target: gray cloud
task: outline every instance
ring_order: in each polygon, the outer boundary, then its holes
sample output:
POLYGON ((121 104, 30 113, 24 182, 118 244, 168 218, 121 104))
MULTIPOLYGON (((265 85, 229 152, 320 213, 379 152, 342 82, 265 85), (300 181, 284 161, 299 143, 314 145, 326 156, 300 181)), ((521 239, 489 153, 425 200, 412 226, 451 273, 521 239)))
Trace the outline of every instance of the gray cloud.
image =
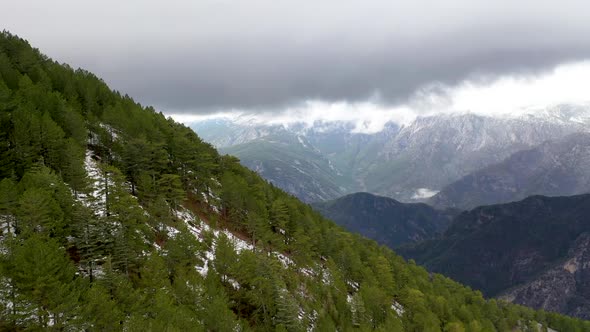
POLYGON ((371 1, 333 0, 313 1, 273 0, 233 1, 228 0, 170 1, 122 1, 108 0, 97 2, 70 0, 51 2, 37 0, 6 3, 0 15, 1 26, 28 39, 44 52, 60 61, 87 68, 101 76, 115 88, 130 94, 141 102, 177 112, 210 112, 221 109, 274 109, 311 99, 330 101, 359 101, 376 98, 383 103, 405 102, 421 87, 431 83, 454 84, 468 77, 491 77, 504 74, 534 74, 564 62, 590 58, 590 22, 587 18, 590 7, 585 1, 517 1, 421 0, 404 3, 386 0, 371 1))

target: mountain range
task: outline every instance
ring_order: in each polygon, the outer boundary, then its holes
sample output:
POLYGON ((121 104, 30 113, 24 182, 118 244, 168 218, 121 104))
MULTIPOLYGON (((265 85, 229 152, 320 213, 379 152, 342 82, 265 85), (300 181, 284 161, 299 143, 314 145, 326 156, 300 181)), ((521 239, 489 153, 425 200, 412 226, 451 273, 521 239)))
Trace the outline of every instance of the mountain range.
POLYGON ((508 202, 520 200, 532 195, 563 196, 590 193, 590 133, 576 133, 557 140, 547 141, 531 149, 520 151, 515 153, 500 163, 494 164, 472 173, 445 187, 436 195, 427 202, 436 207, 452 207, 462 209, 469 209, 477 206, 508 202))
POLYGON ((333 199, 345 194, 362 191, 390 197, 403 202, 424 201, 452 183, 478 170, 500 162, 519 151, 533 148, 546 141, 558 140, 572 133, 587 132, 590 127, 590 107, 574 105, 561 105, 554 107, 533 110, 523 115, 499 117, 492 117, 473 114, 443 114, 419 117, 409 124, 399 126, 390 122, 381 132, 371 134, 355 133, 347 123, 331 123, 319 122, 311 126, 301 124, 287 126, 277 125, 267 126, 254 123, 225 120, 211 120, 194 124, 192 128, 206 140, 219 147, 222 152, 237 156, 248 167, 259 172, 265 178, 307 202, 333 199), (282 164, 281 171, 287 168, 285 178, 280 171, 270 172, 274 164, 282 164), (303 160, 307 161, 304 165, 297 164, 303 160), (265 150, 274 152, 264 154, 265 150))

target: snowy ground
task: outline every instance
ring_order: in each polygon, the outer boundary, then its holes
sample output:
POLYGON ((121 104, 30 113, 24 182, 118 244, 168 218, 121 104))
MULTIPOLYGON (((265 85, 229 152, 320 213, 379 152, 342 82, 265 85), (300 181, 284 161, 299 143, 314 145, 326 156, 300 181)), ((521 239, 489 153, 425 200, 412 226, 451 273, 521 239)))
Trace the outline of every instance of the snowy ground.
POLYGON ((213 242, 211 246, 204 254, 204 262, 203 266, 197 266, 196 268, 201 275, 206 276, 208 269, 209 262, 215 260, 216 241, 221 233, 225 234, 238 253, 243 250, 253 250, 255 246, 239 238, 232 233, 226 230, 211 229, 208 225, 186 209, 174 211, 178 218, 184 221, 188 229, 197 239, 202 240, 204 232, 209 232, 213 234, 213 242))
POLYGON ((87 150, 86 153, 84 165, 89 181, 89 186, 90 192, 88 195, 84 194, 78 194, 78 200, 88 207, 92 209, 97 215, 102 216, 106 214, 105 210, 106 202, 106 194, 103 190, 104 182, 109 180, 103 178, 97 161, 93 159, 94 154, 91 150, 87 150))

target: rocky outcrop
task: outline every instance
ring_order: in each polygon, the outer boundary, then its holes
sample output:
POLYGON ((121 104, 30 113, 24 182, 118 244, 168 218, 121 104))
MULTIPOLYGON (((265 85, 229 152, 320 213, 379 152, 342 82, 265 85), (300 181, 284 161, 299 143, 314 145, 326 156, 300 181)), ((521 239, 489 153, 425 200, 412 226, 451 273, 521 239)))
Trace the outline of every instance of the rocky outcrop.
POLYGON ((536 278, 526 283, 504 293, 501 298, 508 301, 538 309, 562 313, 584 319, 590 319, 590 234, 586 233, 578 237, 573 247, 569 250, 566 262, 560 262, 536 278))

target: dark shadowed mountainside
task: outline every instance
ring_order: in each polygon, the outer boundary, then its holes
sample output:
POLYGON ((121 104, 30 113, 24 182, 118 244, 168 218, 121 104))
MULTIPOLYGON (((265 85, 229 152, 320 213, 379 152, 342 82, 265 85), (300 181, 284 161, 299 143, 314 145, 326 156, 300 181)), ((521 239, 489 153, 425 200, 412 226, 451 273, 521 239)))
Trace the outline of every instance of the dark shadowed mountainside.
POLYGON ((427 240, 441 234, 449 224, 456 212, 451 210, 445 211, 440 211, 422 203, 402 203, 390 198, 378 196, 367 193, 355 193, 331 201, 311 204, 313 207, 323 215, 351 231, 373 239, 392 248, 402 244, 427 240))
POLYGON ((590 194, 567 197, 554 197, 534 196, 515 203, 479 207, 457 216, 442 238, 415 245, 399 248, 397 252, 408 258, 412 258, 432 271, 441 273, 483 291, 486 296, 497 296, 517 287, 514 291, 508 292, 509 298, 518 303, 588 318, 588 305, 590 298, 587 269, 590 265, 590 259, 585 245, 590 227, 590 194), (530 292, 537 292, 532 297, 530 292))

